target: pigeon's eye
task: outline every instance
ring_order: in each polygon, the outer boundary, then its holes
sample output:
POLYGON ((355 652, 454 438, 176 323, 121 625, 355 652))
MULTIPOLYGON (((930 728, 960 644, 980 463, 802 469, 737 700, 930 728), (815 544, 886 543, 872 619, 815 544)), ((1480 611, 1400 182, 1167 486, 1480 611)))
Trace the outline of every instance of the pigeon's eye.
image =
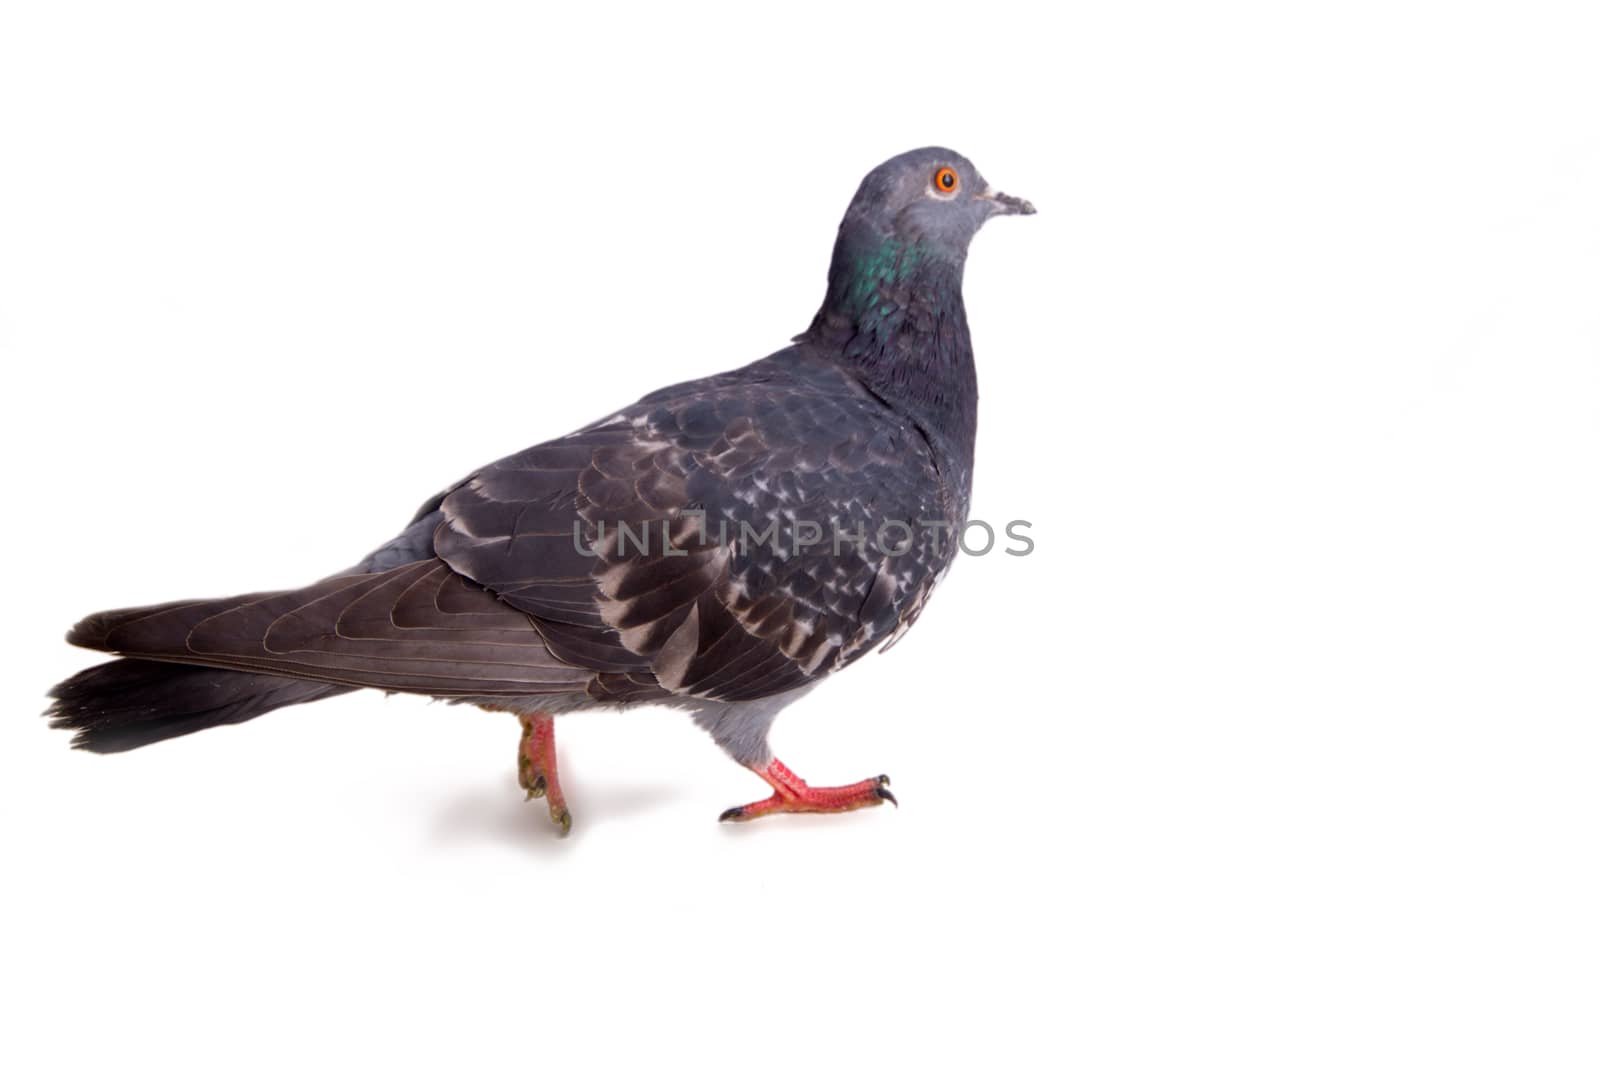
POLYGON ((945 194, 952 194, 957 188, 960 181, 956 172, 952 167, 942 167, 936 171, 933 177, 933 186, 939 192, 945 194))

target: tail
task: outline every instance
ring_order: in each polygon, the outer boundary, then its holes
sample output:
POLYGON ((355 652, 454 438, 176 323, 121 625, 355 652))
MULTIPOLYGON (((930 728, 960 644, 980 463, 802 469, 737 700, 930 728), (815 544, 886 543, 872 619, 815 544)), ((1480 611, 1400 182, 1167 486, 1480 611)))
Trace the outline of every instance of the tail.
POLYGON ((83 670, 55 686, 49 694, 55 701, 46 713, 55 728, 74 730, 73 747, 101 753, 118 752, 221 725, 243 722, 281 707, 318 700, 350 690, 348 686, 184 664, 118 659, 83 670))
POLYGON ((566 663, 551 652, 534 620, 432 557, 380 572, 339 574, 302 589, 103 612, 81 620, 66 637, 73 644, 126 657, 82 671, 52 689, 51 725, 78 731, 74 745, 94 751, 121 751, 214 726, 245 721, 280 707, 312 701, 362 687, 464 700, 487 700, 583 691, 596 672, 566 663))

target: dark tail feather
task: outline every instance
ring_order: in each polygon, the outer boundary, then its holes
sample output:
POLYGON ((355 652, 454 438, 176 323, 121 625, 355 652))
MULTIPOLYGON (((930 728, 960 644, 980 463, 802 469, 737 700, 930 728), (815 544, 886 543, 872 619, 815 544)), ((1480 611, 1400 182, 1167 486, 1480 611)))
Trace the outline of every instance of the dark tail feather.
POLYGON ((54 728, 76 730, 73 747, 104 753, 124 751, 208 728, 243 722, 284 706, 313 701, 350 691, 350 687, 321 682, 199 666, 119 658, 84 670, 56 685, 48 694, 56 701, 46 712, 54 728))
POLYGON ((47 714, 55 727, 76 730, 75 746, 99 752, 121 751, 211 727, 245 721, 282 706, 312 701, 361 687, 476 700, 584 691, 596 671, 557 659, 530 617, 432 557, 379 572, 342 573, 297 590, 171 603, 97 613, 80 621, 67 635, 72 644, 125 657, 80 672, 55 687, 47 714))
POLYGON ((362 687, 435 696, 478 698, 581 692, 594 678, 595 670, 558 659, 532 618, 433 557, 380 572, 339 574, 300 589, 207 600, 193 600, 97 613, 78 622, 66 637, 73 644, 134 659, 208 667, 341 687, 362 687))

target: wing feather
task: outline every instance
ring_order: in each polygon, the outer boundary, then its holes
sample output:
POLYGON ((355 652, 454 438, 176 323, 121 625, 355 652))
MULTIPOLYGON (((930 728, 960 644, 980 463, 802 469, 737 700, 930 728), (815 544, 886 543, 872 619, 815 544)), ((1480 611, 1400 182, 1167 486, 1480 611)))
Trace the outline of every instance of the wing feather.
POLYGON ((523 451, 482 470, 443 498, 433 548, 453 569, 529 615, 556 657, 610 675, 646 678, 672 693, 730 700, 760 699, 801 685, 850 661, 895 630, 903 607, 950 562, 919 529, 919 522, 952 520, 952 504, 923 438, 834 363, 792 349, 745 370, 662 392, 572 435, 523 451), (913 532, 909 552, 892 555, 876 544, 832 538, 835 528, 852 533, 890 518, 913 532), (817 546, 782 542, 803 527, 829 533, 817 546), (776 528, 781 540, 751 542, 776 528))

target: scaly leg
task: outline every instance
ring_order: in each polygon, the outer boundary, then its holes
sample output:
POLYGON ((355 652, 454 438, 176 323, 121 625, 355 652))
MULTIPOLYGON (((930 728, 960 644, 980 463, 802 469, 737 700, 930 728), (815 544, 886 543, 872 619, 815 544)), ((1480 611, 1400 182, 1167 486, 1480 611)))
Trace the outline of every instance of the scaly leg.
POLYGON ((882 775, 853 784, 839 787, 812 787, 773 756, 763 765, 749 768, 774 788, 772 797, 729 809, 720 816, 720 821, 743 821, 774 813, 836 813, 879 804, 886 801, 898 806, 896 799, 887 787, 890 781, 887 775, 882 775))
POLYGON ((519 746, 518 767, 519 784, 526 790, 528 800, 542 796, 546 797, 551 820, 558 825, 563 836, 570 831, 572 821, 559 784, 554 736, 554 717, 546 713, 518 713, 522 726, 522 738, 519 746))

